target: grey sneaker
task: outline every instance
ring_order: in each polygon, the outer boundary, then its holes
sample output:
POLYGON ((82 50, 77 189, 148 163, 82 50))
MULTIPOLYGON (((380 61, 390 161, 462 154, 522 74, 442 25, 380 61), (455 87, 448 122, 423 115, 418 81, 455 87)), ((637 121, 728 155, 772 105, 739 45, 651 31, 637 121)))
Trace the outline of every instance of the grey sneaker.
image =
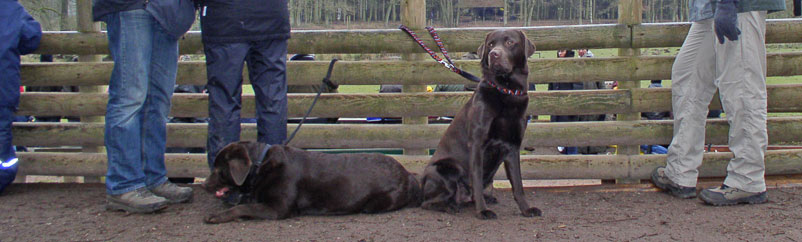
POLYGON ((178 186, 168 181, 150 190, 152 192, 157 195, 165 198, 171 203, 182 203, 191 201, 193 193, 192 188, 186 187, 182 187, 178 186))
POLYGON ((106 209, 115 211, 122 210, 131 213, 150 213, 158 211, 167 207, 167 199, 155 195, 145 188, 144 187, 139 189, 118 195, 106 195, 107 200, 106 209))
POLYGON ((684 198, 684 199, 696 197, 696 187, 687 187, 681 186, 675 183, 668 178, 665 174, 665 166, 659 166, 652 172, 651 179, 654 184, 659 188, 678 198, 684 198))
POLYGON ((735 188, 724 185, 719 187, 704 189, 700 194, 700 199, 704 201, 705 203, 716 206, 744 204, 757 204, 766 203, 768 200, 766 191, 760 192, 748 192, 735 188))

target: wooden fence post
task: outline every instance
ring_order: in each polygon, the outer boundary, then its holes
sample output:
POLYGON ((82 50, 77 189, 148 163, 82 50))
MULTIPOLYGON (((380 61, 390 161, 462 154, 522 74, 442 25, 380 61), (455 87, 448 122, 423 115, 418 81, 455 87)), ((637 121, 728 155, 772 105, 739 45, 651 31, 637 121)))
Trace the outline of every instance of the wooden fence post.
MULTIPOLYGON (((426 22, 426 15, 425 8, 426 4, 425 0, 401 0, 401 20, 403 24, 418 33, 423 33, 426 22)), ((402 116, 402 123, 406 125, 419 125, 428 123, 428 116, 422 116, 412 117, 406 116, 402 116)), ((426 84, 422 85, 403 85, 402 92, 407 93, 415 93, 426 92, 426 84)), ((419 53, 402 53, 402 61, 419 61, 425 59, 425 54, 419 53)), ((429 155, 428 149, 404 149, 403 153, 406 155, 429 155)))
MULTIPOLYGON (((77 21, 78 31, 84 33, 95 33, 100 32, 101 29, 100 22, 94 22, 92 16, 92 0, 77 0, 77 21)), ((101 93, 105 92, 105 86, 79 86, 79 93, 101 93)), ((101 55, 79 55, 78 60, 81 62, 101 62, 101 55)), ((104 116, 81 116, 79 120, 83 123, 98 122, 102 123, 104 120, 104 116)), ((87 153, 101 153, 105 151, 105 147, 89 146, 82 146, 82 152, 87 153)), ((100 177, 84 177, 84 183, 101 183, 100 177)), ((77 182, 77 179, 65 177, 65 182, 77 182)))
MULTIPOLYGON (((619 0, 619 12, 618 23, 629 26, 630 31, 633 25, 638 25, 642 23, 642 0, 619 0)), ((625 155, 629 157, 640 154, 640 145, 618 145, 618 155, 625 155)), ((619 80, 619 89, 628 89, 630 90, 640 88, 640 80, 634 79, 627 80, 619 80)), ((640 120, 640 112, 633 112, 631 113, 619 113, 617 116, 617 121, 635 121, 640 120)), ((641 55, 641 52, 639 48, 619 48, 619 56, 626 57, 636 57, 641 55)), ((639 183, 639 180, 630 178, 626 178, 622 179, 617 179, 615 183, 639 183)), ((632 159, 630 158, 627 163, 628 174, 632 174, 632 159)), ((631 39, 632 37, 631 31, 629 36, 631 39)))

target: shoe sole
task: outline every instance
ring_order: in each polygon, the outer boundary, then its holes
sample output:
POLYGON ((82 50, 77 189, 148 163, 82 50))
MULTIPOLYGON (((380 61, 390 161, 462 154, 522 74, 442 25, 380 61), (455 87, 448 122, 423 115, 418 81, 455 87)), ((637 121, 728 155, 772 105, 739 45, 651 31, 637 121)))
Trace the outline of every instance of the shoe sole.
POLYGON ((663 184, 655 181, 657 181, 660 179, 657 177, 657 173, 656 171, 661 167, 658 167, 653 171, 651 175, 652 183, 657 187, 673 196, 680 198, 685 199, 695 198, 697 195, 695 192, 690 194, 686 194, 680 193, 680 191, 679 190, 672 187, 667 184, 663 184))
POLYGON ((700 194, 700 199, 706 204, 716 206, 730 206, 742 204, 759 204, 766 203, 768 200, 767 196, 765 196, 765 192, 763 195, 752 196, 734 200, 728 200, 721 202, 715 202, 703 194, 700 194))
POLYGON ((168 203, 163 203, 155 204, 151 206, 141 207, 135 207, 118 202, 114 201, 108 201, 106 205, 106 209, 110 211, 124 211, 130 213, 154 213, 161 210, 167 208, 168 203))
POLYGON ((192 195, 189 196, 185 198, 179 199, 174 200, 168 199, 168 204, 172 204, 187 203, 191 202, 193 197, 192 195))

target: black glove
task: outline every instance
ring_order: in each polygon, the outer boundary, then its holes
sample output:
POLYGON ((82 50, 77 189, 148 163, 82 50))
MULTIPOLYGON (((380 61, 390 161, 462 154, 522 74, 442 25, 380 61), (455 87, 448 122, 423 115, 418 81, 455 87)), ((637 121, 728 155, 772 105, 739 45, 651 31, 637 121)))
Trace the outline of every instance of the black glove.
POLYGON ((725 42, 724 37, 732 41, 738 40, 738 36, 742 32, 736 27, 737 21, 737 9, 735 0, 723 0, 718 2, 716 7, 714 23, 715 25, 715 32, 721 45, 725 42))

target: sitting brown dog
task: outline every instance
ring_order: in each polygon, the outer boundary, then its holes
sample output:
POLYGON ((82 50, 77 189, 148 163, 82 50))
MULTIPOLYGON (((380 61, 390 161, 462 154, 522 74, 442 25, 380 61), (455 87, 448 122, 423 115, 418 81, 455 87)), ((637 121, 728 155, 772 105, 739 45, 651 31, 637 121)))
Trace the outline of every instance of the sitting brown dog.
POLYGON ((270 146, 261 143, 241 141, 229 144, 217 154, 212 172, 202 186, 208 191, 213 192, 220 197, 233 190, 247 194, 254 200, 248 203, 238 205, 205 218, 206 223, 224 223, 238 218, 283 219, 296 215, 334 215, 360 213, 377 213, 391 211, 407 207, 418 207, 421 202, 420 186, 415 177, 393 158, 382 154, 330 154, 306 151, 288 146, 276 145, 270 146))
POLYGON ((479 219, 494 219, 497 215, 486 207, 486 199, 491 203, 496 203, 496 198, 482 192, 492 184, 494 176, 503 160, 512 189, 514 197, 523 215, 528 217, 541 215, 541 210, 528 205, 524 195, 520 170, 520 149, 527 123, 525 115, 529 100, 527 95, 528 57, 534 53, 535 47, 526 37, 524 33, 518 30, 498 30, 487 34, 485 41, 477 50, 481 58, 482 80, 471 98, 457 114, 441 139, 436 151, 424 171, 424 176, 422 181, 424 197, 422 208, 453 213, 458 211, 460 207, 474 202, 479 219))

